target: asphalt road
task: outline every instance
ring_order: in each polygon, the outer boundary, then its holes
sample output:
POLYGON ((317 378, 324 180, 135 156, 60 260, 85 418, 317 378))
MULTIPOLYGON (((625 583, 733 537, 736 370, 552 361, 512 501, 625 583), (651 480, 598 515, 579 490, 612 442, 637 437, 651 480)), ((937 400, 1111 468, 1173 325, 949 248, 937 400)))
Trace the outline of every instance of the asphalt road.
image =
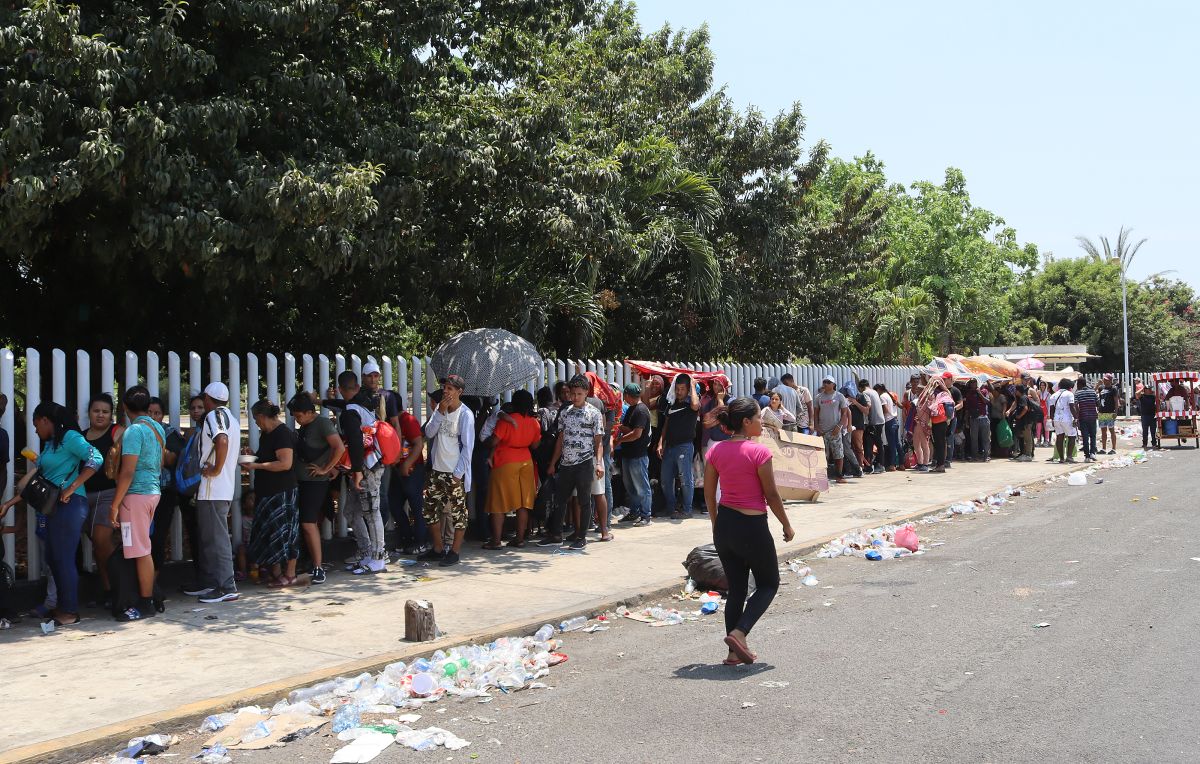
MULTIPOLYGON (((441 726, 473 742, 467 750, 417 753, 394 745, 374 761, 383 763, 416 761, 561 762, 931 761, 978 762, 1047 761, 1200 761, 1200 649, 1198 645, 1200 574, 1196 490, 1200 455, 1193 451, 1167 452, 1147 465, 1103 472, 1104 484, 1073 488, 1061 483, 1002 508, 999 515, 973 515, 919 528, 923 540, 946 542, 919 557, 875 563, 859 559, 809 560, 821 585, 804 589, 790 574, 773 606, 750 638, 762 661, 753 667, 725 668, 720 615, 664 629, 624 620, 604 634, 568 634, 564 646, 571 659, 546 679, 553 689, 525 691, 484 705, 455 699, 424 708, 421 725, 441 726)), ((235 763, 325 762, 342 743, 326 731, 273 751, 233 754, 235 763)), ((192 755, 199 744, 191 739, 171 751, 192 755)))

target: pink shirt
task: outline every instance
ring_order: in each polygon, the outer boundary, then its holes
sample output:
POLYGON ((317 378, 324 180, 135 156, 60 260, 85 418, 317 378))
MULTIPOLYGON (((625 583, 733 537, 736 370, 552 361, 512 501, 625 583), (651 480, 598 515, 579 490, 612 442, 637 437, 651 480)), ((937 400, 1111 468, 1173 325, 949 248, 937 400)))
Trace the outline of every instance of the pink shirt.
POLYGON ((706 458, 718 473, 721 492, 721 503, 741 509, 761 511, 765 513, 768 509, 758 473, 758 468, 772 459, 771 451, 764 445, 753 441, 741 440, 730 440, 717 443, 708 451, 706 458))

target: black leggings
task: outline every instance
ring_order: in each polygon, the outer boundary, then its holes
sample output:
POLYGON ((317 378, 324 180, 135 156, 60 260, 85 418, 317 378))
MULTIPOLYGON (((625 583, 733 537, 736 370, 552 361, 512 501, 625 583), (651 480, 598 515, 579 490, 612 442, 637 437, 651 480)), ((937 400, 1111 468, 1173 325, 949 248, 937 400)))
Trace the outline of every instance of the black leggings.
POLYGON ((715 545, 727 579, 729 588, 725 611, 725 624, 728 633, 738 629, 747 634, 766 611, 779 589, 780 579, 774 542, 770 534, 766 513, 753 516, 719 505, 714 534, 715 545), (747 601, 749 575, 752 571, 757 587, 747 601))
POLYGON ((1141 422, 1143 449, 1147 447, 1148 444, 1157 446, 1159 443, 1157 425, 1157 420, 1155 415, 1149 415, 1141 414, 1141 422))
POLYGON ((946 456, 948 425, 948 422, 932 423, 933 457, 935 466, 944 466, 946 462, 946 456))
POLYGON ((168 549, 175 510, 179 505, 179 496, 175 491, 167 490, 161 493, 153 518, 153 532, 151 536, 151 553, 155 570, 160 571, 166 560, 166 554, 168 549))

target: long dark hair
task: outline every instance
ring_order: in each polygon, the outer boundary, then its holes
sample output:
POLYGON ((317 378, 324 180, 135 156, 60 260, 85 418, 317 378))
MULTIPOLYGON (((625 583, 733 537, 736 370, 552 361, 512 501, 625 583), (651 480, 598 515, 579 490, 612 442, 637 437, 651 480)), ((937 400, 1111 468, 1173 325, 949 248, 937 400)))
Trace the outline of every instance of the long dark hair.
POLYGON ((720 424, 722 428, 735 435, 740 434, 744 427, 745 423, 761 412, 759 406, 753 398, 747 397, 739 397, 725 406, 716 408, 706 419, 706 424, 710 417, 716 424, 720 424))
POLYGON ((60 447, 67 431, 74 430, 79 432, 79 427, 72 412, 62 405, 52 402, 41 402, 34 408, 33 419, 42 418, 50 420, 54 426, 54 431, 51 440, 55 448, 60 447))
POLYGON ((532 394, 526 390, 517 390, 512 393, 511 401, 513 412, 529 417, 534 416, 534 400, 532 394))

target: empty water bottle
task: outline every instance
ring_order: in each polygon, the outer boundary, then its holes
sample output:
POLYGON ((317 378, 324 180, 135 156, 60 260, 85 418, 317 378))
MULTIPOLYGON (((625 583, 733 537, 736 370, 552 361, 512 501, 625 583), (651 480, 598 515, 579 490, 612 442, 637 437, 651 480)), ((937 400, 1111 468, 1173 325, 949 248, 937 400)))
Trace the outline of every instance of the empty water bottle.
POLYGON ((361 717, 359 707, 354 703, 347 703, 340 707, 335 715, 332 725, 332 732, 337 733, 360 726, 361 717))
POLYGON ((246 743, 265 738, 271 734, 271 722, 267 720, 265 721, 260 721, 244 734, 241 742, 246 743))
POLYGON ((288 701, 293 704, 310 700, 324 694, 331 693, 337 688, 338 680, 329 680, 313 686, 292 691, 288 696, 288 701))
POLYGON ((577 630, 586 625, 588 619, 584 616, 578 616, 561 622, 559 631, 566 632, 577 630))
POLYGON ((419 658, 412 663, 412 668, 415 673, 424 673, 428 672, 432 669, 433 665, 427 658, 419 658))
POLYGON ((533 637, 536 642, 547 642, 552 637, 554 630, 552 626, 547 624, 539 628, 535 633, 533 637))

